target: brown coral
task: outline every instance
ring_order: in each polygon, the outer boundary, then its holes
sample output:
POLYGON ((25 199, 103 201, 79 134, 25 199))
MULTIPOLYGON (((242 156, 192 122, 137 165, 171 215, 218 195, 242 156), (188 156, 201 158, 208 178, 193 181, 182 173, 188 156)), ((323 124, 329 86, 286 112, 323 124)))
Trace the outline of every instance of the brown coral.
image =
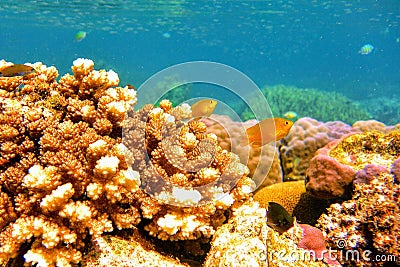
POLYGON ((0 118, 0 188, 0 222, 2 229, 0 236, 0 257, 2 261, 24 255, 27 264, 46 266, 62 265, 69 266, 80 261, 82 252, 87 248, 88 240, 97 238, 106 232, 136 227, 145 217, 144 227, 151 235, 170 240, 210 237, 218 226, 226 220, 226 212, 234 202, 245 200, 254 188, 254 182, 247 177, 248 169, 240 163, 238 157, 217 145, 216 135, 206 133, 206 126, 201 122, 182 122, 190 113, 190 107, 186 105, 173 108, 169 101, 162 101, 159 109, 149 105, 135 112, 131 108, 136 102, 136 91, 127 87, 117 87, 119 80, 114 71, 95 70, 92 60, 80 59, 74 61, 72 69, 74 73, 65 75, 57 82, 57 69, 37 63, 33 64, 37 71, 33 76, 0 78, 1 113, 0 118), (205 204, 201 206, 192 205, 199 203, 205 204), (129 119, 123 120, 128 113, 129 119))
POLYGON ((256 191, 253 199, 259 202, 261 207, 267 208, 269 202, 275 202, 281 205, 291 214, 295 217, 298 222, 314 225, 319 217, 329 205, 329 201, 318 199, 310 195, 306 190, 304 181, 289 181, 268 186, 256 191))
MULTIPOLYGON (((254 190, 254 182, 246 176, 248 169, 240 163, 237 156, 218 147, 215 134, 207 134, 205 125, 198 121, 192 121, 185 123, 178 121, 175 116, 183 118, 190 116, 190 110, 183 107, 171 108, 169 101, 162 101, 159 109, 147 105, 141 110, 131 113, 124 129, 124 143, 131 150, 138 151, 135 155, 139 159, 134 159, 133 168, 139 170, 143 188, 149 194, 165 205, 160 206, 155 213, 145 214, 145 217, 153 221, 144 227, 152 235, 162 239, 178 240, 183 239, 196 239, 202 236, 209 237, 214 233, 215 227, 222 224, 225 220, 224 210, 230 207, 234 201, 246 200, 248 193, 254 190), (145 132, 141 131, 142 125, 146 125, 145 132), (199 204, 205 205, 201 207, 195 206, 199 204), (148 158, 144 165, 142 161, 148 158)), ((143 198, 142 203, 146 203, 143 198)))
POLYGON ((281 205, 292 215, 294 209, 300 200, 301 196, 306 192, 305 188, 304 181, 292 181, 288 182, 280 183, 276 184, 265 187, 258 191, 254 196, 254 200, 258 201, 263 208, 268 208, 268 202, 275 202, 281 205))
POLYGON ((385 261, 374 261, 376 255, 381 255, 380 259, 387 259, 393 263, 399 260, 400 254, 400 245, 398 241, 400 234, 399 219, 400 209, 399 202, 400 188, 399 183, 394 181, 394 176, 385 171, 370 180, 368 184, 364 183, 359 183, 355 185, 355 191, 352 199, 341 204, 334 204, 328 209, 328 213, 321 216, 319 220, 319 226, 323 231, 331 248, 341 251, 343 256, 348 251, 357 251, 359 258, 355 259, 348 257, 342 257, 338 259, 343 263, 350 264, 356 266, 385 266, 385 261), (367 255, 367 258, 360 256, 367 255))

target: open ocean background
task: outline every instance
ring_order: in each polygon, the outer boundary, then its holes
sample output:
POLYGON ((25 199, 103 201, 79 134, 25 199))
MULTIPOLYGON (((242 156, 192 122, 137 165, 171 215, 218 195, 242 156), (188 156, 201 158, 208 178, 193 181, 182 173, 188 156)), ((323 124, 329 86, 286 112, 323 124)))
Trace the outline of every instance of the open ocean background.
POLYGON ((278 1, 273 0, 255 1, 187 1, 183 0, 167 1, 156 0, 130 1, 74 0, 64 1, 2 0, 0 4, 0 58, 16 63, 40 61, 47 65, 55 65, 61 75, 71 71, 72 61, 79 57, 94 59, 96 69, 112 69, 120 75, 121 83, 129 83, 138 86, 156 72, 175 64, 196 60, 214 61, 229 65, 243 72, 256 82, 258 86, 281 84, 296 86, 302 88, 315 88, 322 91, 337 91, 365 106, 380 105, 378 99, 393 109, 390 117, 400 122, 400 0, 363 0, 333 1, 308 0, 278 1), (374 50, 369 55, 362 55, 357 52, 365 44, 373 44, 374 50), (77 31, 87 31, 87 37, 79 42, 73 41, 77 31))

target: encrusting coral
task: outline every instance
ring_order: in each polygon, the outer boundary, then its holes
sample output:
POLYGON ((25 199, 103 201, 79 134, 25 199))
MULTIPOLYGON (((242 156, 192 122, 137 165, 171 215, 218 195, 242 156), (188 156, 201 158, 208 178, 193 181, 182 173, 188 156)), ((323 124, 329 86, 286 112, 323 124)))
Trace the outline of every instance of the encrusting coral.
MULTIPOLYGON (((241 205, 236 205, 234 209, 231 217, 227 223, 218 228, 213 238, 210 251, 203 266, 207 267, 218 266, 268 266, 272 267, 279 266, 330 266, 324 262, 311 257, 306 258, 310 254, 306 250, 300 247, 304 242, 308 242, 313 239, 314 235, 303 235, 303 230, 299 227, 292 227, 285 233, 281 235, 278 232, 267 226, 266 217, 266 210, 259 207, 258 203, 251 199, 241 205)), ((316 242, 321 240, 312 240, 316 242)))
POLYGON ((157 266, 174 267, 188 267, 188 265, 180 263, 178 259, 163 255, 156 250, 155 246, 136 230, 127 237, 124 237, 108 235, 101 236, 94 239, 93 242, 95 249, 91 251, 86 255, 84 257, 81 264, 86 267, 118 267, 122 266, 129 267, 157 266))
MULTIPOLYGON (((354 266, 386 266, 385 263, 399 264, 400 254, 400 244, 398 239, 400 235, 399 217, 400 212, 399 199, 400 191, 399 180, 395 178, 395 174, 391 174, 386 170, 382 168, 379 170, 375 167, 373 172, 367 171, 363 173, 363 182, 356 183, 354 193, 351 200, 331 205, 327 213, 322 215, 318 221, 320 226, 326 237, 329 245, 332 249, 337 250, 342 257, 337 258, 343 264, 348 264, 354 266), (347 251, 351 251, 359 257, 345 257, 347 251)), ((392 173, 396 172, 395 163, 392 168, 392 173)), ((367 168, 371 168, 369 164, 367 168)))
POLYGON ((234 208, 233 214, 229 221, 218 229, 213 238, 210 251, 203 266, 207 267, 220 266, 268 266, 268 260, 267 255, 268 253, 267 242, 268 231, 271 231, 266 224, 266 210, 259 207, 258 202, 250 201, 242 205, 234 208))
MULTIPOLYGON (((31 64, 37 71, 29 76, 0 77, 1 112, 0 117, 0 184, 1 188, 0 201, 0 258, 4 261, 24 255, 26 264, 41 266, 68 266, 80 262, 89 240, 98 238, 104 233, 119 229, 133 228, 141 222, 149 233, 161 239, 175 240, 196 239, 200 237, 210 237, 218 226, 226 220, 225 213, 234 202, 245 200, 254 188, 254 182, 247 176, 248 168, 239 163, 238 157, 222 149, 217 143, 214 135, 206 133, 206 126, 200 122, 185 122, 181 120, 190 116, 190 106, 179 106, 174 109, 169 101, 162 101, 160 109, 149 105, 136 112, 131 109, 136 102, 136 91, 127 87, 117 87, 120 79, 114 71, 95 70, 93 61, 85 59, 76 59, 72 67, 73 75, 67 73, 56 82, 57 70, 39 63, 31 64), (193 202, 206 203, 201 206, 191 206, 193 202), (211 187, 204 186, 211 182, 211 187)), ((1 60, 0 68, 10 64, 1 60)))
POLYGON ((358 134, 352 134, 343 137, 330 143, 316 152, 315 155, 310 162, 310 166, 307 170, 307 182, 306 187, 308 192, 319 198, 335 198, 350 194, 353 181, 356 177, 356 173, 364 168, 367 164, 372 164, 385 167, 389 169, 391 165, 400 155, 400 132, 396 131, 392 131, 387 134, 376 132, 366 132, 358 134))

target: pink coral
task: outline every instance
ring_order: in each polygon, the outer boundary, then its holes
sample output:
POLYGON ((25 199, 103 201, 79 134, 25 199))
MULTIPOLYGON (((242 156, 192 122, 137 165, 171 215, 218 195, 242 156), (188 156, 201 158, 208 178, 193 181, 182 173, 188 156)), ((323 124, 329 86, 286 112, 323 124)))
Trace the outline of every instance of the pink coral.
POLYGON ((350 133, 355 131, 351 126, 339 121, 337 122, 330 122, 324 123, 308 117, 304 117, 296 121, 288 136, 281 141, 280 151, 281 165, 283 168, 284 176, 285 180, 300 180, 304 179, 310 161, 316 151, 330 142, 339 138, 345 134, 350 133))
POLYGON ((367 164, 364 169, 360 170, 357 172, 355 177, 354 184, 361 183, 368 183, 383 172, 389 173, 388 172, 388 171, 385 167, 377 165, 371 164, 367 164))
POLYGON ((324 261, 331 265, 336 265, 341 266, 339 262, 333 257, 329 253, 325 253, 328 251, 325 244, 325 239, 321 230, 315 227, 311 226, 307 224, 299 224, 299 226, 302 230, 302 238, 297 245, 301 248, 314 252, 317 259, 324 259, 324 261))
POLYGON ((367 132, 356 134, 350 134, 330 143, 323 148, 318 150, 311 162, 307 172, 307 180, 306 189, 316 197, 323 198, 334 198, 343 196, 346 192, 350 194, 353 181, 356 177, 360 181, 370 179, 380 173, 390 168, 390 167, 400 154, 400 132, 393 131, 387 134, 376 132, 367 132), (371 164, 377 165, 381 167, 367 166, 371 164), (358 170, 358 177, 355 176, 358 170))
POLYGON ((311 193, 313 196, 326 199, 339 197, 343 195, 355 177, 356 170, 346 165, 340 163, 334 158, 329 155, 330 149, 338 143, 338 139, 330 143, 326 146, 318 150, 310 162, 310 164, 307 170, 306 187, 307 191, 311 193))

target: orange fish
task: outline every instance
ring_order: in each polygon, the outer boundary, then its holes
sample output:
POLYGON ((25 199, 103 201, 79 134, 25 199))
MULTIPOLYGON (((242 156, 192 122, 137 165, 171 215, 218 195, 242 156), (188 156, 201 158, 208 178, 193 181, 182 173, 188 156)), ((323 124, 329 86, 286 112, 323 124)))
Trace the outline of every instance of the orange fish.
POLYGON ((292 121, 281 118, 270 118, 263 120, 256 124, 246 129, 247 137, 247 142, 241 145, 249 145, 254 148, 261 147, 271 142, 278 141, 287 136, 290 130, 293 125, 292 121))
POLYGON ((202 99, 195 103, 191 106, 192 112, 192 117, 196 118, 199 117, 206 117, 210 116, 213 112, 218 102, 216 100, 210 99, 202 99))
POLYGON ((27 75, 31 73, 35 72, 35 70, 33 67, 22 64, 13 64, 15 65, 8 66, 0 70, 0 77, 6 77, 23 76, 27 75))

